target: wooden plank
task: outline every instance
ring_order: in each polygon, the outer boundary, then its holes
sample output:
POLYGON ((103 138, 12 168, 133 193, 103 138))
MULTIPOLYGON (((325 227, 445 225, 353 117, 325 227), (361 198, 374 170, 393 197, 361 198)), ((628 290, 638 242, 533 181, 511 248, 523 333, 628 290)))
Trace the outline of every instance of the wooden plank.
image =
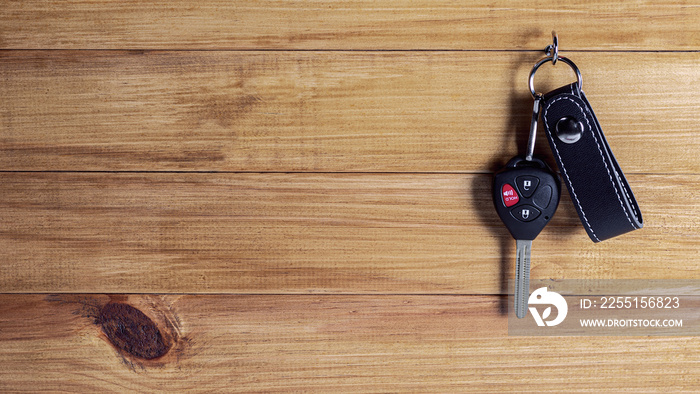
POLYGON ((305 391, 338 392, 379 391, 384 392, 527 391, 647 391, 656 387, 671 391, 695 391, 699 389, 698 337, 507 337, 507 317, 503 312, 499 296, 295 296, 261 295, 203 296, 185 295, 173 296, 139 295, 120 296, 74 295, 1 295, 0 300, 0 379, 4 390, 103 392, 107 391, 190 392, 218 391, 253 392, 305 391), (149 360, 133 355, 150 343, 154 349, 162 346, 150 333, 155 326, 161 335, 161 342, 169 345, 164 356, 149 360), (114 322, 122 323, 121 337, 109 328, 114 322))
MULTIPOLYGON (((351 53, 346 52, 184 52, 0 51, 0 96, 8 98, 0 101, 0 170, 136 170, 263 171, 478 172, 491 171, 523 149, 529 129, 532 99, 525 83, 531 67, 541 55, 533 53, 456 52, 351 53)), ((594 53, 572 54, 584 74, 584 87, 624 171, 647 173, 700 173, 700 135, 695 128, 700 122, 700 69, 700 52, 688 53, 620 53, 613 56, 594 53)), ((535 84, 542 91, 571 81, 572 74, 567 67, 542 67, 535 84)), ((539 138, 537 152, 548 152, 546 140, 539 138)))
POLYGON ((565 49, 646 50, 700 50, 700 11, 697 4, 667 0, 654 2, 632 1, 613 3, 602 1, 587 2, 565 1, 549 5, 531 0, 515 3, 506 0, 492 1, 405 0, 379 1, 360 0, 346 1, 231 1, 213 0, 199 1, 195 4, 187 1, 121 1, 118 7, 102 1, 4 1, 0 16, 0 48, 65 49, 155 49, 424 49, 541 49, 551 40, 550 30, 558 30, 565 49))
MULTIPOLYGON (((0 234, 0 287, 5 292, 283 293, 331 292, 338 293, 404 293, 504 294, 513 270, 514 242, 497 217, 490 198, 490 175, 414 174, 178 174, 5 173, 0 176, 0 217, 3 223, 0 234)), ((629 177, 646 219, 645 229, 594 245, 585 234, 566 191, 556 216, 536 241, 532 257, 532 278, 700 278, 700 269, 695 258, 700 250, 700 203, 696 197, 700 190, 699 175, 634 175, 629 177)))

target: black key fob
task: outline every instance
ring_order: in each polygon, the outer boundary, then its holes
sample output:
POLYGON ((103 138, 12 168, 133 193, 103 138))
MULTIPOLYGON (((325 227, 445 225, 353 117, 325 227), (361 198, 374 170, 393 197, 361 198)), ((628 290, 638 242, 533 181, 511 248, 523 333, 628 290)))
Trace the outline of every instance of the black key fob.
POLYGON ((495 174, 493 188, 493 197, 496 210, 513 237, 517 240, 534 240, 553 216, 559 204, 561 188, 561 183, 558 175, 551 170, 544 161, 536 158, 527 161, 524 156, 516 156, 508 162, 505 168, 495 174))

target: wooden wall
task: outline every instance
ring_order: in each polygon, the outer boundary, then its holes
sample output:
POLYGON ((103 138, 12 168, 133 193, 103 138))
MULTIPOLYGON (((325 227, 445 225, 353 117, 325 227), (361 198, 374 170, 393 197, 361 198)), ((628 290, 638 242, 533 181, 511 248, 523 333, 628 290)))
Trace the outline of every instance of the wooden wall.
MULTIPOLYGON (((561 2, 555 6, 534 1, 219 1, 5 1, 0 10, 0 389, 10 391, 367 391, 546 391, 699 390, 698 337, 508 337, 507 282, 513 274, 515 244, 494 211, 489 192, 492 172, 525 147, 532 103, 526 76, 556 29, 562 54, 574 60, 582 71, 585 91, 644 212, 645 229, 599 244, 589 242, 565 190, 558 213, 533 245, 532 277, 557 279, 700 278, 700 5, 689 2, 561 2)), ((537 74, 542 91, 571 80, 569 69, 549 66, 537 74)), ((546 141, 540 138, 535 149, 553 164, 546 141)))

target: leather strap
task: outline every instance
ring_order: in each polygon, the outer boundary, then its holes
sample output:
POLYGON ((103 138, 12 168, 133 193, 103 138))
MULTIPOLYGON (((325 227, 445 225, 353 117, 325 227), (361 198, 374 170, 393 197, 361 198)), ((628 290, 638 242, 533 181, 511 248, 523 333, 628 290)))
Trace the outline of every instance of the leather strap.
POLYGON ((589 236, 596 243, 640 228, 644 225, 641 212, 628 183, 615 158, 605 138, 598 122, 583 92, 578 88, 578 84, 574 83, 555 90, 545 95, 542 102, 544 128, 556 161, 581 221, 589 236), (563 142, 557 135, 557 123, 567 116, 576 120, 583 126, 580 140, 572 143, 563 142))

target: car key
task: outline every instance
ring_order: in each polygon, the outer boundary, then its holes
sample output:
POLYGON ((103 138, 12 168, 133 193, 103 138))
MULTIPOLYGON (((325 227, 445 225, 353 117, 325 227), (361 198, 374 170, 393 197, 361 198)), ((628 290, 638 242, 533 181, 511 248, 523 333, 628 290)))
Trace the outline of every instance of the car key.
POLYGON ((561 186, 559 178, 547 165, 544 161, 533 156, 535 137, 540 106, 540 100, 536 98, 533 113, 527 155, 514 157, 507 163, 505 168, 495 174, 493 186, 493 199, 498 214, 516 241, 516 266, 514 304, 516 315, 520 319, 526 316, 529 291, 530 257, 532 242, 551 219, 557 209, 560 197, 561 186))
POLYGON ((530 254, 532 242, 551 219, 558 206, 560 195, 560 182, 558 177, 542 160, 533 157, 530 161, 521 156, 517 156, 508 162, 505 169, 495 175, 494 184, 494 201, 498 214, 516 241, 515 309, 517 318, 523 318, 526 314, 529 289, 530 254))

